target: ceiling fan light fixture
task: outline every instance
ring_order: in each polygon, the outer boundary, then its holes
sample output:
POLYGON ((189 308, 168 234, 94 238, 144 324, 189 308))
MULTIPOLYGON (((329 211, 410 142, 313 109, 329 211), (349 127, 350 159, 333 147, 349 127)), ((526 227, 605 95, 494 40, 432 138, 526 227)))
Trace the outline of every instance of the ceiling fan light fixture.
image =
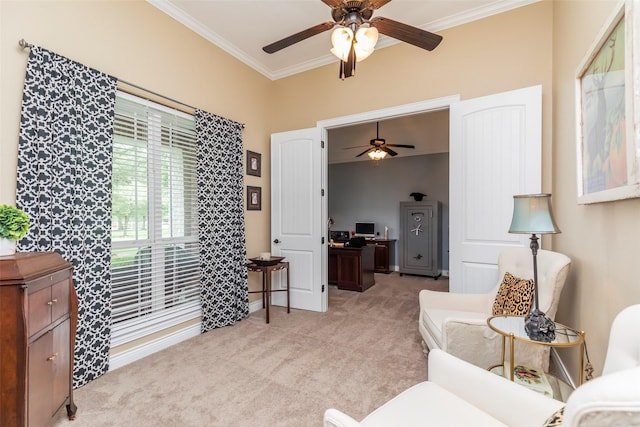
POLYGON ((377 148, 374 150, 369 152, 368 155, 372 160, 381 160, 385 158, 387 154, 385 151, 381 150, 378 148, 377 148))
POLYGON ((365 59, 373 53, 375 49, 375 46, 378 40, 378 30, 374 27, 365 27, 363 26, 358 29, 355 36, 356 43, 355 43, 354 47, 356 55, 356 60, 359 62, 365 59))
POLYGON ((337 27, 333 32, 331 38, 333 48, 329 51, 333 54, 339 59, 345 62, 348 60, 348 56, 353 42, 354 36, 353 32, 350 28, 344 27, 337 27))

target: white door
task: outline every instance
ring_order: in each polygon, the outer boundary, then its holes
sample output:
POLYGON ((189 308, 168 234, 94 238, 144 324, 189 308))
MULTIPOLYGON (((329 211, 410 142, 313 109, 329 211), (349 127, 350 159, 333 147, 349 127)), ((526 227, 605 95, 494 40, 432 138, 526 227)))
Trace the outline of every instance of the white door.
MULTIPOLYGON (((295 308, 316 311, 326 311, 326 292, 323 296, 322 254, 325 247, 323 240, 322 199, 322 167, 323 155, 319 128, 306 129, 272 134, 271 139, 271 237, 272 241, 271 252, 276 256, 284 256, 290 264, 290 284, 291 306, 295 308)), ((285 275, 281 273, 273 273, 272 283, 275 288, 285 289, 285 275)), ((273 293, 273 304, 286 305, 285 292, 273 293)))
POLYGON ((539 193, 541 189, 541 85, 459 102, 451 105, 450 120, 450 292, 484 293, 495 286, 498 280, 497 259, 501 250, 514 246, 528 246, 528 236, 508 233, 511 221, 513 206, 513 195, 539 193))

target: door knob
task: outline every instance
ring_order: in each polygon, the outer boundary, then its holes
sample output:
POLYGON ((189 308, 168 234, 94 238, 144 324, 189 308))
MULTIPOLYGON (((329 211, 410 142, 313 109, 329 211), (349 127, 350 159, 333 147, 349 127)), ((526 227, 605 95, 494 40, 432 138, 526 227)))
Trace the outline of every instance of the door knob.
POLYGON ((277 244, 281 242, 276 238, 273 242, 273 243, 277 244))

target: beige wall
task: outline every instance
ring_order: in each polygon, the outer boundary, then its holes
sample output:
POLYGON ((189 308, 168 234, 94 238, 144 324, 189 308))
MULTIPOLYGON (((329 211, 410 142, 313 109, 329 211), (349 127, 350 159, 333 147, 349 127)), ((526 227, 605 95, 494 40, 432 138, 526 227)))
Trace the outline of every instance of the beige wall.
POLYGON ((274 132, 314 126, 320 120, 456 94, 466 99, 538 84, 543 86, 543 190, 554 193, 554 207, 563 233, 544 242, 547 246, 570 255, 574 265, 560 304, 558 319, 586 331, 591 356, 597 372, 601 369, 611 320, 623 306, 640 302, 640 288, 633 265, 638 253, 640 199, 586 206, 576 204, 576 175, 573 81, 578 64, 614 4, 614 0, 592 1, 549 0, 441 32, 445 41, 431 53, 403 44, 380 50, 358 66, 356 78, 339 81, 335 64, 272 82, 242 64, 143 1, 27 2, 2 0, 0 4, 0 147, 4 157, 0 173, 0 203, 14 203, 15 167, 21 90, 27 56, 16 44, 22 38, 116 76, 197 107, 247 124, 244 133, 245 148, 263 153, 263 178, 246 177, 246 184, 263 186, 263 211, 247 212, 247 239, 249 256, 269 249, 269 134, 274 132), (74 36, 68 28, 76 28, 74 36))
POLYGON ((577 205, 576 152, 576 141, 574 103, 574 88, 576 72, 589 48, 615 7, 615 1, 554 1, 554 43, 553 66, 554 95, 553 104, 553 176, 554 208, 562 233, 554 238, 554 249, 570 256, 573 262, 572 271, 564 291, 558 311, 558 320, 585 330, 590 357, 598 374, 602 368, 611 323, 615 315, 623 308, 629 305, 640 303, 640 284, 637 266, 639 257, 640 225, 640 199, 585 205, 577 205))
MULTIPOLYGON (((245 149, 267 154, 270 129, 269 116, 274 87, 270 80, 235 59, 144 1, 18 1, 0 0, 0 150, 3 154, 0 169, 0 203, 15 204, 17 149, 21 96, 28 53, 17 45, 21 38, 121 79, 209 112, 246 124, 243 134, 245 149)), ((246 212, 247 251, 250 257, 269 250, 269 210, 246 212)), ((262 177, 247 176, 244 184, 261 186, 267 190, 263 203, 268 207, 269 157, 262 163, 262 177)), ((257 288, 258 277, 251 277, 251 286, 257 288)))

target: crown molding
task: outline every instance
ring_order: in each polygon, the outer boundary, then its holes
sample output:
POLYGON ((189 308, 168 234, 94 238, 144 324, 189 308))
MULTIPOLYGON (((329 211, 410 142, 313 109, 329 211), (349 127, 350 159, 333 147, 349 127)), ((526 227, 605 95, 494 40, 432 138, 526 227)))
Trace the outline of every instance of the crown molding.
MULTIPOLYGON (((277 80, 336 62, 335 57, 330 53, 309 61, 272 71, 224 38, 207 27, 199 21, 174 5, 170 0, 145 0, 149 3, 221 49, 271 80, 277 80)), ((542 0, 498 0, 488 5, 479 7, 445 18, 433 21, 417 27, 427 31, 437 32, 461 25, 521 7, 541 1, 542 0)), ((402 42, 389 37, 385 37, 376 45, 376 50, 397 44, 402 42)))

